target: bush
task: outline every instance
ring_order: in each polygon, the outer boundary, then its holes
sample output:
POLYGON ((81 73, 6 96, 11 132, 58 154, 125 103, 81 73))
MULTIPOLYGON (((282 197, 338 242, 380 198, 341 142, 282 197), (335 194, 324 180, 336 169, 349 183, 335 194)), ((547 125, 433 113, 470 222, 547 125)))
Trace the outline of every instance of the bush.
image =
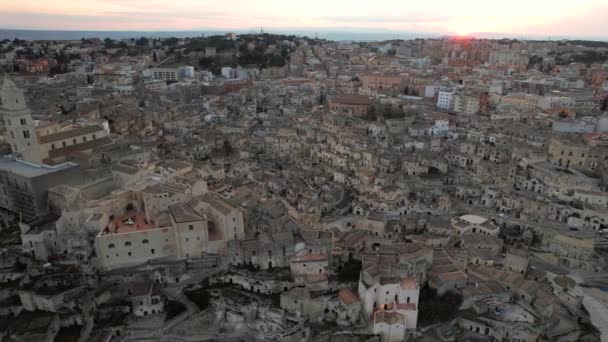
POLYGON ((360 260, 351 259, 346 262, 341 270, 339 270, 337 275, 340 282, 355 282, 359 280, 359 276, 362 268, 362 264, 360 260))
POLYGON ((169 300, 165 306, 166 315, 165 317, 165 321, 168 321, 179 315, 186 310, 186 308, 180 301, 169 300))
POLYGON ((210 297, 209 293, 206 288, 202 288, 200 289, 189 291, 185 291, 184 293, 188 299, 195 303, 198 306, 200 310, 205 310, 210 304, 210 297))
POLYGON ((438 323, 447 322, 451 320, 455 317, 462 302, 462 298, 460 294, 449 291, 439 297, 437 291, 425 285, 421 290, 419 300, 418 309, 419 307, 418 324, 421 326, 426 326, 438 323))

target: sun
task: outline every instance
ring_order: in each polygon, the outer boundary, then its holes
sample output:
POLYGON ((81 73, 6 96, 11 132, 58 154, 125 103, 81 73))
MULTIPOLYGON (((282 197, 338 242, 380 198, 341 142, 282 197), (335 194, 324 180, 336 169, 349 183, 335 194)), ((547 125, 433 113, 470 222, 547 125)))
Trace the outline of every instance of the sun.
POLYGON ((460 40, 466 40, 470 38, 471 38, 470 32, 468 31, 457 31, 455 35, 454 36, 455 39, 460 40))

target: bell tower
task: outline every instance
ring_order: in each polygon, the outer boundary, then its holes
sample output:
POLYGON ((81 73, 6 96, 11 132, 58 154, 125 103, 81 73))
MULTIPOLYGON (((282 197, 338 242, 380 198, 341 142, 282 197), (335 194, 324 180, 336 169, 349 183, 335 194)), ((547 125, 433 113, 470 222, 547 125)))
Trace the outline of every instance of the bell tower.
POLYGON ((27 106, 23 92, 15 85, 8 75, 5 75, 0 90, 0 112, 3 117, 6 129, 6 137, 14 154, 20 154, 24 160, 35 163, 41 163, 40 150, 35 130, 35 123, 27 106))

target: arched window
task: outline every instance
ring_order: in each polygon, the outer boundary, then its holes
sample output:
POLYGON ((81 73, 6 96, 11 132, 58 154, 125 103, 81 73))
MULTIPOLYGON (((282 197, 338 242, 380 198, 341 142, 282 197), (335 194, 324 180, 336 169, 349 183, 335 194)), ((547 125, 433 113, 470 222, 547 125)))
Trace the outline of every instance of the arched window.
POLYGON ((125 246, 130 246, 133 244, 129 241, 126 241, 125 244, 125 246))
POLYGON ((144 239, 142 242, 142 244, 148 244, 149 242, 149 240, 148 239, 144 239))
POLYGON ((109 249, 114 248, 115 248, 115 244, 114 243, 110 243, 108 246, 108 248, 111 248, 109 249))

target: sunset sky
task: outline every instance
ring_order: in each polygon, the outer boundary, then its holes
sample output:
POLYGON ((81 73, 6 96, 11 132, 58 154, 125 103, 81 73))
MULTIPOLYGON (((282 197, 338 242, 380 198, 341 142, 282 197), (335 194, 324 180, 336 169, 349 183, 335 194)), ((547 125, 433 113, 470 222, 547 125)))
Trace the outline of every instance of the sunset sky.
POLYGON ((355 28, 364 32, 368 30, 384 30, 443 34, 447 33, 466 34, 477 32, 494 32, 521 35, 608 37, 608 0, 510 0, 498 1, 464 0, 405 1, 401 0, 314 0, 302 1, 280 0, 64 0, 27 1, 0 0, 0 28, 71 30, 177 30, 226 29, 243 30, 262 27, 269 29, 308 29, 355 28))

